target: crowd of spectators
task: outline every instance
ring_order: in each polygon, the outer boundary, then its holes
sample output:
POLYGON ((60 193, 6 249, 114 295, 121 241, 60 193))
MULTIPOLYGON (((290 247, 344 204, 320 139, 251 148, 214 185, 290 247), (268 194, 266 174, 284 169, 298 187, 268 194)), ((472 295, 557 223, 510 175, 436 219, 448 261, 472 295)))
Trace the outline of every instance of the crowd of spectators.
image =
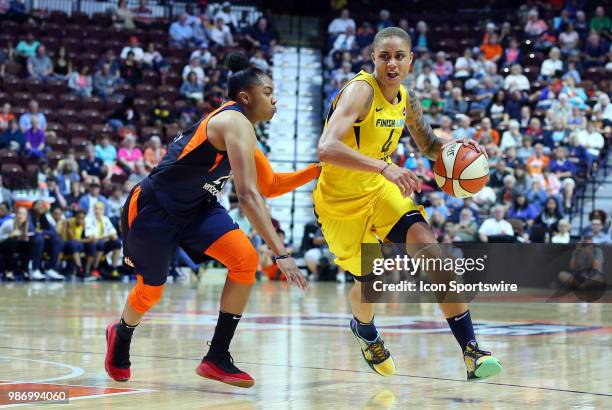
MULTIPOLYGON (((411 72, 403 86, 415 90, 420 99, 425 117, 439 136, 448 139, 473 138, 486 148, 490 162, 490 183, 473 198, 461 200, 437 191, 432 172, 432 162, 422 156, 407 133, 403 136, 393 156, 396 163, 415 172, 424 183, 423 193, 414 198, 426 206, 430 224, 441 240, 462 241, 507 241, 568 243, 572 212, 583 212, 576 208, 576 198, 585 183, 606 160, 612 128, 611 75, 612 71, 611 20, 602 6, 589 10, 584 9, 585 2, 568 1, 567 5, 556 9, 544 2, 527 1, 515 9, 516 14, 498 13, 500 20, 478 20, 472 25, 456 23, 463 17, 449 14, 446 21, 439 16, 432 26, 425 21, 411 21, 398 10, 394 14, 382 9, 376 17, 362 14, 354 19, 348 9, 341 10, 328 26, 329 52, 325 60, 327 69, 324 89, 327 108, 349 79, 360 71, 373 72, 371 44, 377 31, 385 27, 396 26, 403 28, 411 37, 414 56, 411 72)), ((609 217, 604 212, 590 222, 585 235, 594 230, 595 243, 612 243, 609 217)))
MULTIPOLYGON (((158 164, 166 152, 166 146, 177 134, 220 105, 224 99, 228 73, 223 64, 226 53, 237 48, 244 50, 259 67, 269 71, 278 36, 268 17, 261 16, 253 24, 249 23, 250 14, 233 12, 230 2, 214 3, 202 8, 188 3, 185 12, 172 21, 156 18, 144 0, 133 10, 122 0, 113 11, 93 15, 52 13, 23 9, 0 7, 2 30, 0 37, 0 159, 2 166, 0 177, 0 277, 6 280, 63 280, 68 276, 90 281, 106 278, 116 279, 127 273, 122 267, 120 213, 129 191, 158 164)), ((230 206, 226 189, 221 203, 230 206)), ((189 260, 182 250, 177 256, 178 260, 189 260)))

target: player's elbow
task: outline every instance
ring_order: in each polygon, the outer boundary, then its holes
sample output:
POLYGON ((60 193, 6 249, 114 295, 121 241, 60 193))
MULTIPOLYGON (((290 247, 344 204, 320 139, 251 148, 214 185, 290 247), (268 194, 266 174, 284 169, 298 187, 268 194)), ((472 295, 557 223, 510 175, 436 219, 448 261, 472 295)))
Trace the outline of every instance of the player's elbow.
POLYGON ((319 143, 317 147, 317 153, 319 160, 323 162, 327 162, 333 155, 333 142, 319 142, 319 143))

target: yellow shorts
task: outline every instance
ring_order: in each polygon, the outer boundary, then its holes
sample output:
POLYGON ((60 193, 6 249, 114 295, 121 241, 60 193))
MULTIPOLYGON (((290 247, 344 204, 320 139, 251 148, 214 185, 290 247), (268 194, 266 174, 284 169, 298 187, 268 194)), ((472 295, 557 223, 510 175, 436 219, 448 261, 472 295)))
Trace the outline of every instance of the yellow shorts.
POLYGON ((322 228, 322 232, 332 254, 336 256, 334 262, 347 271, 356 276, 360 276, 371 272, 362 273, 361 262, 361 243, 378 243, 383 240, 404 214, 417 209, 427 221, 427 216, 422 206, 416 206, 411 198, 404 198, 395 184, 389 182, 384 184, 377 196, 372 208, 367 213, 354 217, 341 218, 318 215, 318 220, 322 228))

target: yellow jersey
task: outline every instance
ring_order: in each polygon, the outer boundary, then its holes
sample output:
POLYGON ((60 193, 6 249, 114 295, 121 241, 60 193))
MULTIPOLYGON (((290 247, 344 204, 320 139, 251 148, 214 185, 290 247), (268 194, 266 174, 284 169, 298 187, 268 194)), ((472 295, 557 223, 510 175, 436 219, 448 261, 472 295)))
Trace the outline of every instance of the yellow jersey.
MULTIPOLYGON (((344 89, 350 84, 357 81, 365 81, 374 89, 374 95, 370 109, 366 117, 362 120, 354 123, 350 131, 342 138, 342 142, 357 151, 370 157, 390 162, 390 156, 396 148, 406 121, 406 103, 407 95, 404 87, 400 86, 398 104, 392 104, 384 96, 373 75, 362 70, 346 84, 332 102, 325 126, 330 118, 344 89)), ((313 194, 313 198, 317 214, 333 217, 352 217, 365 213, 372 208, 379 192, 387 181, 381 174, 350 169, 323 162, 322 170, 313 194)))

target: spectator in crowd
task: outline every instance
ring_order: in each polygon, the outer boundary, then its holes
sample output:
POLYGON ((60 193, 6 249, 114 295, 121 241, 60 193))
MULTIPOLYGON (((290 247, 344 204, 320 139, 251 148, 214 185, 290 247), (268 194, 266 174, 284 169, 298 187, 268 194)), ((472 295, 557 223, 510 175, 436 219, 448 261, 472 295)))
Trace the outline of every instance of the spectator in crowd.
POLYGON ((486 219, 479 228, 478 232, 481 242, 489 242, 492 237, 501 237, 505 239, 514 236, 514 231, 511 224, 506 220, 504 219, 505 209, 503 205, 496 205, 491 210, 493 217, 486 219))
POLYGON ((144 161, 140 160, 135 163, 133 172, 131 172, 128 178, 128 182, 133 185, 135 185, 141 181, 142 179, 148 175, 148 171, 147 171, 145 166, 144 161))
POLYGON ((214 25, 211 19, 208 15, 202 15, 199 23, 193 25, 192 35, 192 39, 193 43, 199 47, 209 47, 210 32, 214 25))
POLYGON ((129 175, 134 169, 137 162, 143 160, 142 151, 136 145, 136 141, 134 137, 128 135, 124 140, 123 147, 119 149, 117 159, 118 163, 125 172, 129 175))
POLYGON ((102 70, 103 64, 110 64, 110 73, 118 79, 120 78, 121 65, 121 61, 116 55, 113 49, 109 48, 105 53, 105 54, 101 56, 96 65, 96 70, 102 70))
POLYGON ((388 27, 394 26, 394 24, 390 17, 391 13, 387 9, 383 9, 379 11, 379 19, 377 24, 376 27, 378 31, 388 27))
POLYGON ((204 88, 202 84, 198 80, 196 71, 189 71, 186 79, 184 79, 179 91, 183 97, 191 99, 195 101, 202 101, 204 97, 204 88))
POLYGON ((609 50, 608 46, 605 43, 597 33, 593 33, 589 35, 589 36, 584 47, 584 50, 582 64, 585 68, 600 66, 604 66, 606 61, 606 56, 609 50))
POLYGON ((501 158, 497 160, 494 168, 490 172, 489 181, 488 185, 494 188, 501 188, 504 184, 503 179, 508 175, 512 175, 512 170, 506 167, 506 161, 501 158))
POLYGON ((598 102, 594 106, 592 112, 594 121, 601 121, 603 125, 607 127, 612 126, 612 103, 610 102, 610 98, 606 93, 601 93, 598 98, 598 102))
POLYGON ((535 9, 528 12, 528 20, 525 26, 524 30, 526 35, 532 38, 538 37, 542 35, 547 29, 547 25, 544 20, 539 18, 539 13, 535 9))
POLYGON ((434 65, 434 71, 440 80, 444 82, 452 76, 453 72, 453 66, 451 62, 446 59, 447 57, 445 52, 441 51, 436 54, 436 61, 434 65))
POLYGON ((486 60, 491 62, 496 63, 503 57, 504 51, 502 47, 499 43, 497 34, 493 33, 488 38, 487 42, 481 45, 480 49, 483 53, 486 60))
POLYGON ((109 134, 103 134, 100 139, 100 143, 95 146, 95 158, 100 158, 107 167, 111 168, 115 163, 117 156, 117 151, 114 145, 111 143, 109 134))
POLYGON ((0 150, 5 148, 15 152, 23 152, 26 147, 26 138, 22 132, 16 120, 12 118, 9 122, 8 128, 4 130, 1 136, 0 141, 0 150))
POLYGON ((478 226, 473 213, 468 207, 465 207, 460 210, 458 223, 456 225, 456 229, 452 240, 456 242, 474 242, 476 239, 476 234, 478 230, 478 226))
POLYGON ((188 80, 188 75, 192 72, 196 74, 197 84, 201 86, 205 84, 206 80, 206 76, 203 67, 201 66, 200 59, 195 57, 190 60, 189 64, 184 67, 182 71, 182 76, 183 80, 188 80))
POLYGON ((476 130, 470 125, 472 119, 466 115, 462 114, 458 116, 459 125, 453 132, 453 138, 456 140, 467 138, 474 138, 476 130))
POLYGON ((550 49, 549 58, 543 61, 540 70, 540 75, 542 79, 546 80, 550 80, 555 73, 563 70, 563 63, 561 60, 561 52, 558 47, 554 47, 550 49))
POLYGON ((209 49, 208 44, 204 43, 201 43, 198 48, 192 52, 188 60, 191 61, 197 58, 202 66, 207 66, 212 62, 213 57, 209 49))
POLYGON ((110 278, 115 279, 119 278, 118 268, 121 266, 121 243, 118 237, 117 231, 110 220, 105 214, 106 210, 106 202, 98 202, 93 205, 93 213, 88 214, 85 219, 85 237, 90 240, 84 244, 85 252, 87 256, 86 271, 90 270, 93 277, 102 277, 99 268, 105 254, 112 253, 110 278))
POLYGON ((530 88, 530 83, 526 76, 522 72, 522 67, 518 64, 516 64, 511 67, 511 74, 506 77, 504 81, 504 89, 511 91, 517 89, 523 91, 528 91, 530 88))
POLYGON ((78 162, 81 173, 81 178, 85 181, 91 181, 92 177, 97 178, 103 178, 109 170, 104 166, 104 162, 100 157, 96 156, 96 150, 94 145, 90 143, 86 147, 85 151, 86 153, 85 157, 79 160, 78 162))
POLYGON ((170 40, 170 44, 179 47, 185 47, 183 48, 191 47, 193 44, 192 40, 193 34, 193 30, 191 26, 187 23, 187 14, 181 14, 178 19, 178 21, 173 22, 170 26, 169 30, 170 40))
POLYGON ((508 124, 508 130, 504 131, 501 139, 500 148, 504 153, 508 147, 520 147, 522 142, 522 137, 519 126, 519 122, 515 120, 510 120, 508 124))
POLYGON ((31 128, 27 130, 24 134, 26 142, 25 147, 28 153, 31 157, 40 158, 44 157, 45 153, 45 133, 39 126, 37 117, 32 117, 31 124, 31 128))
POLYGON ((612 21, 609 16, 606 15, 603 6, 598 6, 595 11, 595 16, 593 16, 590 22, 590 28, 598 34, 608 33, 608 36, 612 31, 612 21))
POLYGON ((108 214, 107 215, 115 228, 119 227, 121 212, 127 198, 127 194, 124 193, 122 188, 120 185, 116 185, 112 188, 112 192, 107 200, 108 214))
POLYGON ((354 20, 350 17, 350 13, 348 9, 343 9, 340 14, 340 16, 336 18, 329 24, 328 28, 328 32, 333 40, 336 36, 342 33, 346 32, 347 27, 352 27, 354 32, 356 29, 356 25, 354 20))
POLYGON ((32 32, 28 32, 26 35, 26 38, 20 41, 15 49, 15 55, 22 61, 27 61, 28 58, 35 56, 37 48, 40 44, 40 41, 36 40, 32 32))
POLYGON ((84 210, 87 216, 92 216, 94 213, 94 205, 99 202, 106 204, 107 200, 106 197, 101 194, 101 187, 100 182, 96 179, 92 179, 88 186, 88 190, 87 194, 81 196, 79 200, 79 208, 84 210))
POLYGON ((559 224, 563 217, 562 213, 556 198, 551 196, 547 198, 544 207, 534 221, 534 225, 537 226, 545 227, 548 231, 550 233, 556 232, 559 224))
POLYGON ((7 129, 9 128, 9 124, 14 118, 15 120, 15 116, 12 112, 12 108, 10 102, 7 102, 3 103, 2 108, 0 111, 0 132, 2 132, 7 129))
POLYGON ((502 67, 506 68, 519 63, 521 59, 521 54, 518 41, 513 37, 509 42, 509 46, 505 48, 503 56, 503 63, 502 67))
POLYGON ((424 89, 424 84, 427 79, 433 88, 438 88, 440 84, 440 80, 436 74, 432 69, 430 65, 424 65, 422 73, 418 74, 416 81, 416 89, 420 91, 424 89))
POLYGON ((37 79, 43 80, 54 79, 53 64, 50 58, 47 54, 45 46, 41 43, 37 48, 35 54, 27 59, 27 70, 30 76, 37 79))
POLYGON ((570 135, 570 149, 578 150, 579 149, 574 147, 581 147, 585 149, 589 156, 578 155, 579 163, 586 161, 591 162, 595 159, 599 158, 601 151, 605 145, 605 140, 602 134, 596 130, 596 125, 590 121, 587 124, 586 129, 578 131, 577 133, 570 135), (572 135, 576 137, 572 139, 572 135))
POLYGON ((500 145, 500 136, 498 131, 492 128, 492 122, 488 117, 484 117, 481 122, 481 125, 475 135, 475 139, 482 145, 486 145, 492 142, 496 145, 500 145))
MULTIPOLYGON (((527 165, 529 172, 532 176, 538 174, 542 174, 543 168, 548 167, 550 162, 549 156, 544 154, 544 145, 540 143, 534 144, 533 155, 529 157, 527 161, 527 165)), ((535 117, 534 120, 538 120, 535 117)))
POLYGON ((232 33, 238 32, 239 24, 234 14, 232 14, 231 5, 230 1, 224 1, 221 8, 214 16, 215 20, 219 18, 223 19, 225 25, 229 27, 232 33))
POLYGON ((165 73, 168 69, 168 63, 164 59, 162 55, 156 48, 154 42, 149 42, 146 51, 144 51, 142 61, 142 65, 146 68, 151 68, 161 73, 165 73))
POLYGON ((564 31, 560 33, 558 38, 561 51, 565 56, 569 56, 571 54, 575 54, 578 49, 580 42, 580 37, 578 33, 574 28, 574 24, 570 23, 565 26, 564 31))
POLYGON ((132 10, 133 19, 137 26, 142 27, 147 27, 151 25, 154 21, 153 12, 150 8, 147 7, 147 0, 139 0, 139 6, 132 10))
POLYGON ((65 46, 60 46, 57 53, 55 57, 54 69, 53 70, 57 78, 64 80, 66 80, 72 72, 72 61, 68 55, 65 46))
MULTIPOLYGON (((273 29, 269 25, 267 19, 264 17, 260 17, 252 28, 245 34, 244 38, 255 48, 261 49, 265 53, 273 52, 277 40, 277 36, 273 29)), ((227 45, 232 47, 233 41, 232 40, 227 45)), ((349 30, 353 30, 353 34, 355 29, 347 29, 349 30)))
POLYGON ((524 221, 531 225, 535 219, 538 215, 538 211, 535 205, 527 201, 527 196, 523 193, 519 193, 515 195, 511 208, 510 206, 508 213, 508 218, 513 219, 519 219, 524 221))
POLYGON ((89 73, 89 65, 83 64, 78 71, 75 71, 70 74, 68 78, 68 84, 69 88, 73 90, 79 97, 89 97, 92 95, 93 85, 92 77, 89 73))
POLYGON ((254 66, 265 72, 269 72, 270 66, 267 60, 265 59, 263 51, 260 49, 256 49, 253 55, 250 59, 250 63, 254 66))
POLYGON ((494 99, 491 103, 487 108, 485 114, 492 120, 493 126, 497 127, 502 123, 506 123, 508 120, 508 116, 505 112, 505 108, 507 103, 506 99, 506 95, 503 90, 499 90, 495 95, 494 99))
POLYGON ((114 12, 113 17, 114 27, 119 29, 132 30, 136 28, 134 21, 134 17, 133 13, 127 6, 127 0, 119 0, 117 7, 114 12))
POLYGON ((141 117, 139 112, 134 106, 134 100, 132 96, 128 96, 124 98, 124 99, 120 107, 111 114, 109 118, 109 125, 116 130, 122 127, 139 124, 141 117))
POLYGON ((565 209, 571 209, 573 194, 576 183, 573 178, 577 171, 575 165, 567 159, 568 150, 564 147, 558 147, 555 152, 555 159, 550 162, 550 171, 553 172, 562 183, 565 209))
POLYGON ((461 79, 465 79, 473 76, 476 71, 477 67, 476 61, 474 60, 473 55, 472 49, 468 47, 464 49, 463 55, 457 58, 454 68, 455 72, 455 78, 461 79))
POLYGON ((34 250, 34 242, 31 240, 35 233, 33 225, 30 223, 27 208, 20 206, 15 209, 15 217, 7 219, 0 225, 0 249, 6 265, 5 275, 5 279, 9 281, 15 280, 15 275, 22 275, 26 278, 36 280, 40 280, 46 278, 40 271, 29 274, 28 265, 30 260, 30 256, 34 250), (16 258, 13 256, 17 254, 16 258))
POLYGON ((110 64, 104 64, 100 70, 95 73, 93 80, 93 90, 95 94, 106 100, 108 98, 114 95, 119 82, 117 77, 112 75, 110 69, 110 64))
POLYGON ((557 228, 554 232, 551 238, 551 243, 558 244, 566 244, 570 243, 571 236, 570 233, 571 226, 570 222, 566 219, 560 219, 557 228))
POLYGON ((161 140, 159 136, 154 136, 150 137, 149 143, 147 147, 144 151, 143 157, 147 170, 150 171, 157 166, 166 153, 166 148, 161 145, 161 140))
MULTIPOLYGON (((339 51, 351 51, 355 49, 357 45, 356 40, 354 29, 350 26, 348 26, 345 32, 337 36, 334 42, 329 54, 331 55, 339 51)), ((247 33, 247 41, 249 36, 247 33)), ((255 48, 257 46, 254 44, 255 48)))
POLYGON ((608 244, 610 238, 605 228, 604 222, 600 217, 595 217, 590 220, 590 224, 584 232, 583 235, 588 235, 592 237, 593 243, 600 244, 608 244))
POLYGON ((420 52, 427 51, 429 46, 428 41, 427 35, 428 27, 425 22, 421 20, 421 21, 417 22, 415 33, 415 40, 414 45, 416 50, 420 52))
POLYGON ((235 45, 234 40, 229 27, 224 24, 224 20, 222 18, 218 18, 209 33, 210 40, 218 46, 221 47, 234 47, 235 45))
POLYGON ((450 98, 446 98, 444 106, 444 114, 450 116, 451 118, 456 116, 459 114, 466 114, 468 111, 468 104, 463 97, 462 89, 458 87, 453 87, 450 98))
MULTIPOLYGON (((13 206, 13 196, 11 191, 4 186, 4 183, 3 178, 1 173, 0 175, 0 204, 5 204, 7 208, 10 208, 13 206)), ((4 216, 0 216, 0 224, 4 221, 2 220, 6 215, 6 213, 4 216)), ((7 214, 8 214, 8 209, 7 210, 7 214)))
POLYGON ((51 222, 51 218, 47 211, 46 206, 43 201, 38 200, 33 202, 30 214, 30 221, 34 227, 35 235, 29 239, 33 242, 32 263, 32 268, 35 272, 41 270, 43 252, 47 253, 48 257, 47 268, 44 275, 49 279, 56 280, 65 280, 64 276, 58 273, 59 259, 61 251, 64 247, 64 243, 51 222))
POLYGON ((128 58, 127 57, 129 52, 134 52, 134 60, 139 63, 143 62, 144 55, 144 51, 140 45, 138 37, 132 34, 129 39, 129 45, 125 46, 122 50, 120 54, 120 59, 124 60, 128 58))
POLYGON ((62 193, 58 184, 57 185, 57 180, 55 176, 48 176, 45 182, 48 187, 43 191, 46 196, 54 199, 53 206, 54 208, 58 208, 62 213, 66 209, 68 205, 66 200, 62 193))
POLYGON ((29 103, 29 111, 26 112, 20 117, 19 122, 20 129, 24 132, 31 128, 32 128, 32 118, 36 117, 38 121, 37 123, 39 128, 46 131, 47 126, 47 122, 45 114, 39 111, 39 103, 35 100, 31 100, 29 103))
POLYGON ((175 121, 175 114, 167 100, 160 96, 153 103, 151 109, 149 113, 149 124, 156 127, 160 128, 165 125, 169 125, 175 121))
POLYGON ((135 54, 131 51, 127 53, 127 57, 121 64, 121 68, 120 70, 121 76, 126 82, 135 87, 139 84, 142 78, 142 70, 139 63, 135 59, 135 54))

